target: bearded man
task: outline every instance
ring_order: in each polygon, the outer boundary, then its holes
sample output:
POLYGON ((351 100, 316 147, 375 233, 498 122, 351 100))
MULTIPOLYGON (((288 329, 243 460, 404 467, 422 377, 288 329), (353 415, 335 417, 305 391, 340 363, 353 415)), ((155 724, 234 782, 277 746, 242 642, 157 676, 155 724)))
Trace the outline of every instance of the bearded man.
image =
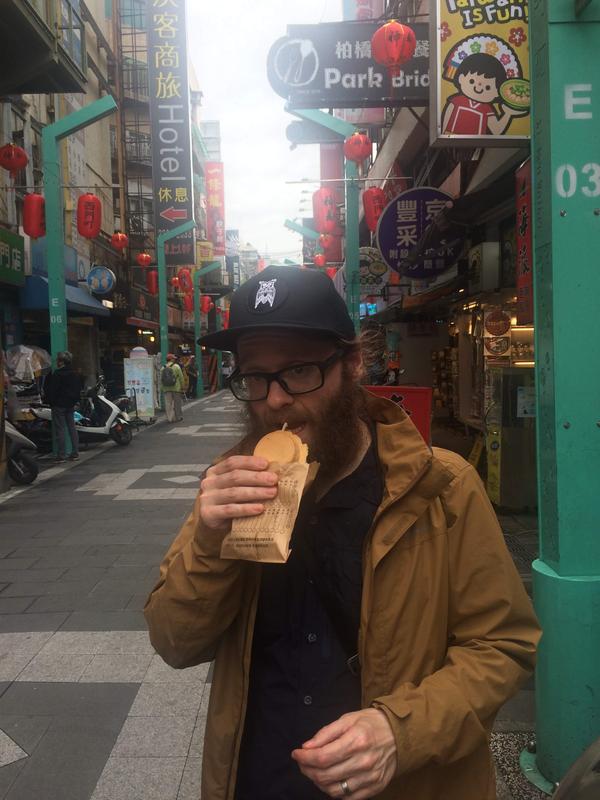
POLYGON ((315 270, 270 267, 241 286, 232 297, 229 329, 203 337, 202 344, 234 351, 237 365, 229 387, 246 408, 248 435, 236 448, 207 470, 194 510, 162 562, 159 580, 144 609, 153 645, 171 667, 183 668, 215 659, 204 749, 202 796, 212 800, 310 800, 323 797, 380 798, 386 800, 491 800, 497 796, 489 739, 496 712, 532 672, 539 633, 531 605, 503 541, 502 533, 475 470, 456 454, 428 447, 400 406, 371 396, 360 387, 363 357, 344 303, 327 276, 315 270), (220 545, 235 518, 259 515, 277 492, 277 478, 264 459, 251 455, 258 437, 285 424, 301 438, 320 467, 315 483, 303 498, 292 537, 290 558, 284 565, 220 559, 220 545))

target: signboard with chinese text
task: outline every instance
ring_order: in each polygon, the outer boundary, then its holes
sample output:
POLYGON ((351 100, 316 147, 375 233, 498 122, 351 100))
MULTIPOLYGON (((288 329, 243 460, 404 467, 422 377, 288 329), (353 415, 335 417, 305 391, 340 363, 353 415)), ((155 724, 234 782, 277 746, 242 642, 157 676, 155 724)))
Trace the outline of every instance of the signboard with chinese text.
POLYGON ((224 188, 224 174, 222 162, 205 162, 205 173, 207 204, 207 235, 214 247, 213 253, 216 257, 225 255, 225 211, 224 188))
POLYGON ((531 160, 529 159, 516 171, 516 207, 517 211, 516 232, 516 267, 517 325, 528 325, 533 323, 534 317, 533 292, 533 263, 532 240, 532 204, 531 181, 531 160))
POLYGON ((369 247, 363 247, 359 248, 360 290, 361 299, 370 296, 382 296, 384 287, 388 284, 390 272, 388 265, 383 260, 381 254, 377 248, 369 247))
POLYGON ((287 35, 276 41, 270 49, 267 60, 267 73, 270 84, 276 93, 288 100, 291 108, 362 108, 388 106, 427 106, 429 102, 429 33, 427 23, 412 24, 417 40, 417 47, 414 57, 401 68, 398 75, 392 78, 387 69, 376 63, 371 56, 371 39, 380 24, 377 20, 360 22, 340 22, 315 25, 289 25, 287 35))
POLYGON ((411 264, 410 257, 424 233, 433 220, 453 199, 450 195, 432 187, 421 187, 405 191, 392 200, 385 208, 379 220, 376 235, 377 244, 384 261, 393 270, 410 278, 423 279, 433 278, 451 267, 458 259, 462 244, 447 247, 442 245, 433 251, 426 251, 421 260, 411 264))
POLYGON ((141 289, 130 287, 130 303, 131 315, 137 319, 152 322, 158 322, 158 297, 150 294, 141 289))
MULTIPOLYGON (((148 0, 148 66, 153 169, 153 199, 155 214, 155 227, 157 234, 169 231, 193 218, 192 161, 189 92, 187 69, 187 56, 185 0, 148 0)), ((193 264, 195 255, 194 232, 192 231, 165 242, 166 264, 193 264)))
POLYGON ((135 393, 138 417, 149 419, 155 417, 154 400, 154 381, 155 371, 153 358, 149 357, 127 358, 123 359, 125 389, 128 394, 135 393))
POLYGON ((467 146, 496 145, 515 146, 515 142, 529 137, 531 96, 529 79, 528 0, 434 0, 431 21, 432 70, 435 80, 431 87, 431 142, 467 146))
POLYGON ((24 238, 7 230, 0 228, 0 283, 22 286, 25 282, 24 265, 24 238))

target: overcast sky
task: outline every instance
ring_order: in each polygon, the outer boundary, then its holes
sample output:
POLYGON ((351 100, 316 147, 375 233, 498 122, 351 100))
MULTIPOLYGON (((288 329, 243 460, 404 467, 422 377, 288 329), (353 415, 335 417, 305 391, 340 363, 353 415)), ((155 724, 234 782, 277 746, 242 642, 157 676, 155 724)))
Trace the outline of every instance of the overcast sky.
POLYGON ((318 145, 301 146, 292 151, 285 135, 286 126, 297 118, 283 111, 284 100, 271 89, 266 76, 266 58, 270 46, 285 33, 287 24, 332 21, 342 19, 342 0, 191 0, 188 4, 190 53, 204 96, 202 114, 204 120, 219 119, 221 123, 222 151, 225 173, 226 228, 239 228, 241 243, 252 242, 261 253, 267 249, 274 258, 299 258, 301 251, 301 237, 283 227, 284 218, 302 217, 300 209, 301 198, 305 198, 305 216, 310 216, 310 194, 300 194, 304 187, 284 183, 290 180, 319 177, 318 145))

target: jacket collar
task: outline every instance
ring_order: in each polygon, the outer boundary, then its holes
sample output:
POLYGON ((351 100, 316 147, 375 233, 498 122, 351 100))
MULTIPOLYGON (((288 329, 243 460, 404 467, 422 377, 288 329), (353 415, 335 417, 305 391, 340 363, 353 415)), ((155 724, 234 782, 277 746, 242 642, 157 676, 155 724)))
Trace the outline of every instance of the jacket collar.
POLYGON ((429 505, 453 479, 453 475, 437 460, 406 413, 401 407, 389 400, 378 398, 365 391, 365 405, 368 416, 376 423, 378 453, 385 483, 383 499, 374 521, 373 536, 373 559, 375 566, 424 512, 429 505), (393 508, 394 513, 386 513, 393 508))

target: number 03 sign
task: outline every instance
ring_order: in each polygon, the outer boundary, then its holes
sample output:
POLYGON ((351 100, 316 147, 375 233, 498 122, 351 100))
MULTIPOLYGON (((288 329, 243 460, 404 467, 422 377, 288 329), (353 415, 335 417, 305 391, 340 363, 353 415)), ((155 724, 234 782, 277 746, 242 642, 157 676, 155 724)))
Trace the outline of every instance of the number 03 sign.
POLYGON ((574 164, 562 164, 557 169, 555 177, 555 188, 558 195, 563 198, 570 198, 579 192, 589 198, 600 197, 600 163, 589 162, 579 169, 574 164))

